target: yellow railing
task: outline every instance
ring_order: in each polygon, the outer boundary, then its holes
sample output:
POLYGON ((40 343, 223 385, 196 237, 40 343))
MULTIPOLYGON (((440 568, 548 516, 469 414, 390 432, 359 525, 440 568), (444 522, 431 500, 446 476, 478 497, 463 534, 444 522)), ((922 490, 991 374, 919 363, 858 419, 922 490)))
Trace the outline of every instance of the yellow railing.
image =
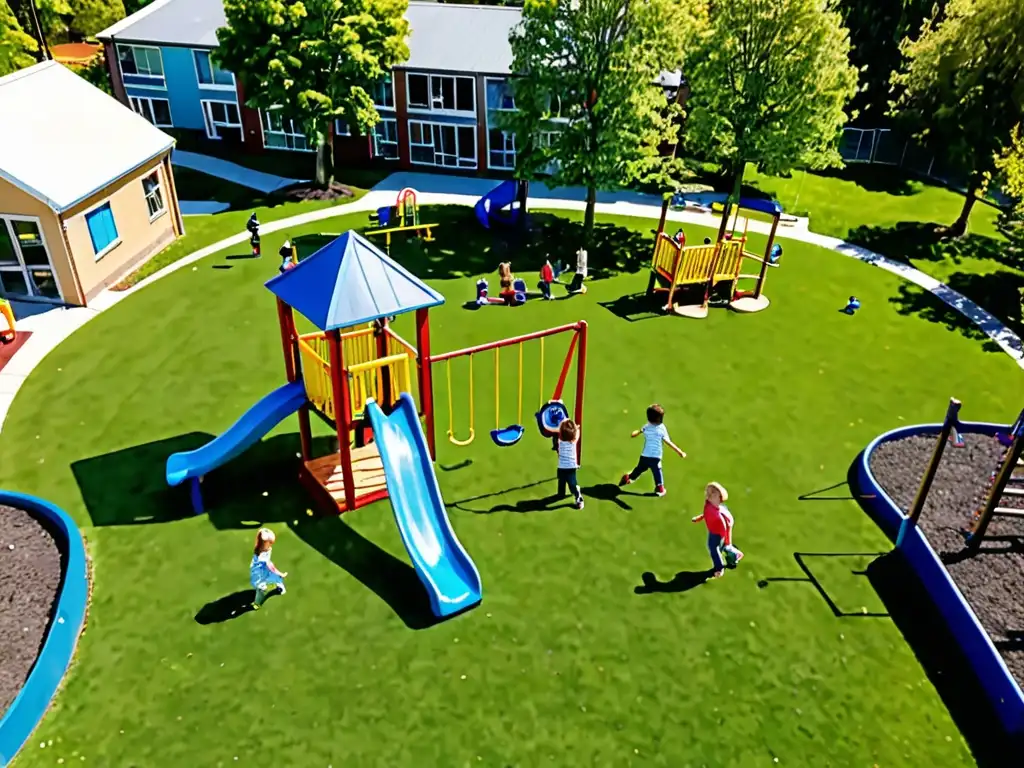
POLYGON ((410 365, 410 356, 404 349, 402 353, 348 367, 350 394, 353 415, 363 412, 367 398, 373 398, 382 405, 389 405, 397 400, 399 393, 411 391, 410 365), (390 402, 384 402, 384 386, 385 374, 390 382, 390 402))
POLYGON ((326 340, 322 335, 309 334, 309 339, 300 337, 298 344, 301 366, 307 397, 314 407, 331 420, 335 420, 335 410, 332 379, 326 340))
POLYGON ((676 242, 662 233, 657 236, 652 263, 652 269, 664 271, 670 279, 674 271, 680 248, 676 242))
POLYGON ((719 257, 715 272, 715 282, 727 280, 735 280, 740 273, 743 257, 743 240, 722 241, 719 257))

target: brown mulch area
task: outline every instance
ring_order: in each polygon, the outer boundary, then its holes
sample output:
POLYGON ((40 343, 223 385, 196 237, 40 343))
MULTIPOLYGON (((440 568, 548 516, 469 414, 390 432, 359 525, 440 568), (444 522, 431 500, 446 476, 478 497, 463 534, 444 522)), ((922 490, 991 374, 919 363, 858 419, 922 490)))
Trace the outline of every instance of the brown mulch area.
POLYGON ((280 189, 275 194, 288 200, 297 201, 328 200, 338 200, 353 197, 353 191, 348 187, 335 181, 328 189, 317 188, 304 183, 294 185, 280 189))
POLYGON ((12 341, 0 342, 0 369, 1 371, 13 356, 24 344, 32 334, 30 332, 18 331, 12 341))
POLYGON ((63 569, 62 554, 54 537, 42 523, 28 512, 0 504, 0 634, 0 717, 17 695, 31 670, 45 640, 60 587, 63 569))
MULTIPOLYGON (((977 555, 969 556, 962 532, 973 520, 973 514, 984 502, 991 473, 997 468, 1005 449, 993 438, 977 435, 965 435, 965 448, 947 445, 920 520, 922 530, 993 641, 1018 683, 1024 686, 1024 520, 994 516, 977 555)), ((935 437, 915 436, 879 445, 871 458, 871 469, 879 483, 904 511, 910 507, 935 446, 935 437)), ((1024 509, 1024 496, 1004 496, 999 506, 1024 509)))

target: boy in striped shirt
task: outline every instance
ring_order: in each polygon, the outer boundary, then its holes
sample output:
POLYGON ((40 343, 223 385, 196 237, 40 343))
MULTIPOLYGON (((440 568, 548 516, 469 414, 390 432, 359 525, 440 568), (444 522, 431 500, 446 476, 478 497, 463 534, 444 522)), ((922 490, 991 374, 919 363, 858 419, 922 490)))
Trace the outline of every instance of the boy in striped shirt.
POLYGON ((647 408, 647 425, 630 433, 633 439, 643 434, 644 444, 638 464, 631 472, 622 476, 619 485, 623 486, 631 483, 647 470, 652 472, 656 487, 655 492, 658 497, 666 494, 662 470, 663 444, 666 444, 682 458, 686 458, 686 453, 673 443, 664 424, 664 408, 656 403, 647 408))

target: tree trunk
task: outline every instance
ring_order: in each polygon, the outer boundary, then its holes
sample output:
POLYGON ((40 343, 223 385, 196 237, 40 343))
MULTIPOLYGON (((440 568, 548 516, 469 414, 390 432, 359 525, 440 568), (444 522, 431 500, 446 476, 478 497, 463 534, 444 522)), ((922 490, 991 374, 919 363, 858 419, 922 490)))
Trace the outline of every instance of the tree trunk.
POLYGON ((322 189, 328 189, 334 181, 334 166, 333 133, 329 125, 326 131, 318 132, 319 143, 317 150, 315 184, 322 189))
POLYGON ((972 175, 962 208, 958 218, 950 227, 940 228, 940 234, 946 237, 957 238, 962 237, 966 232, 971 212, 977 200, 977 195, 981 187, 981 174, 976 173, 972 175))
POLYGON ((584 247, 591 248, 593 244, 597 190, 596 186, 587 186, 586 204, 584 222, 584 247))
POLYGON ((718 240, 722 240, 728 229, 730 217, 733 206, 738 206, 741 195, 742 186, 745 169, 745 160, 740 159, 737 163, 729 168, 729 175, 732 179, 732 189, 724 207, 722 219, 718 234, 718 240))

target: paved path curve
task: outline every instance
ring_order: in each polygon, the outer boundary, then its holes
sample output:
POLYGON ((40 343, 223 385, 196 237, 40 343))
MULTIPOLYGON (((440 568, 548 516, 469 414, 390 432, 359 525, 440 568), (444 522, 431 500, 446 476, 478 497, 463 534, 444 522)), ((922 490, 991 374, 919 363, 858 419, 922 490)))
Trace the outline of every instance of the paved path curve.
MULTIPOLYGON (((162 269, 125 291, 105 290, 94 299, 88 308, 74 307, 53 310, 18 321, 20 328, 34 333, 0 372, 0 429, 17 392, 29 374, 49 352, 72 333, 98 314, 159 279, 226 248, 248 242, 248 233, 243 231, 194 252, 162 269)), ((1019 337, 983 308, 937 280, 912 267, 842 240, 812 233, 803 219, 790 228, 780 229, 779 236, 813 244, 859 260, 897 275, 930 292, 969 319, 1024 369, 1024 345, 1019 337)), ((404 173, 395 173, 357 201, 297 215, 261 225, 261 234, 268 234, 353 213, 368 211, 393 203, 397 191, 406 186, 429 191, 417 192, 420 204, 446 204, 471 205, 496 182, 486 180, 404 173)), ((653 196, 627 192, 602 195, 597 204, 597 213, 650 218, 660 215, 660 205, 653 196)), ((530 206, 543 209, 583 210, 585 203, 576 190, 550 190, 537 186, 541 194, 530 194, 530 206)), ((683 211, 669 213, 669 221, 716 227, 719 218, 710 214, 683 211)), ((751 220, 750 230, 767 234, 768 224, 751 220)))

